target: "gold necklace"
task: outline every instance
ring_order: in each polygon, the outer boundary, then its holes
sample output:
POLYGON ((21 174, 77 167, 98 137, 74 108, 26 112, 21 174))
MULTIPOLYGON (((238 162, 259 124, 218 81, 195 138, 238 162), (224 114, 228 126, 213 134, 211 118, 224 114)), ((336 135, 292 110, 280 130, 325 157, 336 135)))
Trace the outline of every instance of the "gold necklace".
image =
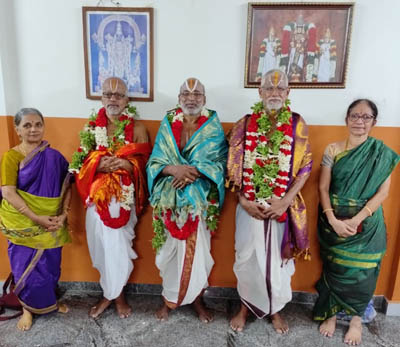
POLYGON ((19 152, 25 156, 27 156, 28 152, 25 147, 23 143, 20 143, 18 146, 18 148, 19 152))

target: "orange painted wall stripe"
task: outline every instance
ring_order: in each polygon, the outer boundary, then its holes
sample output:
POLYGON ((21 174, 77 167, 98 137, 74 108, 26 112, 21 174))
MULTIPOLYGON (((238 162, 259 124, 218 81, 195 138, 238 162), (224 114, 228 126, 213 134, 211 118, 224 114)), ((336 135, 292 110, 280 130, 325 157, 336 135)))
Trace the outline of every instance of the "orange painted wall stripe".
MULTIPOLYGON (((319 248, 316 233, 316 224, 318 197, 317 186, 319 170, 319 165, 325 146, 329 143, 344 139, 347 133, 345 126, 309 126, 310 139, 314 160, 314 166, 310 177, 303 190, 308 212, 309 232, 311 243, 312 261, 297 261, 295 274, 292 280, 292 289, 298 291, 315 292, 314 285, 319 277, 321 269, 321 262, 319 256, 319 248)), ((399 211, 400 201, 400 169, 397 168, 392 177, 392 183, 389 197, 384 203, 385 218, 388 231, 388 246, 386 254, 383 260, 381 272, 375 294, 384 295, 390 300, 400 300, 400 249, 399 245, 400 217, 399 211)), ((92 266, 88 251, 84 226, 84 209, 74 188, 73 193, 72 207, 69 219, 73 243, 64 247, 61 281, 98 281, 99 277, 97 272, 92 266)), ((215 262, 209 281, 210 286, 235 287, 236 283, 232 268, 234 260, 234 221, 236 201, 235 197, 231 192, 227 192, 226 201, 223 208, 220 224, 216 235, 212 240, 212 252, 215 262)), ((155 254, 151 247, 152 230, 151 223, 151 210, 149 206, 140 219, 136 229, 136 238, 134 242, 134 247, 139 257, 134 263, 135 268, 128 282, 156 284, 162 283, 155 265, 155 254)), ((78 134, 87 119, 76 118, 59 118, 47 117, 45 137, 53 147, 59 150, 69 159, 78 145, 78 134)), ((373 131, 372 135, 382 140, 395 151, 400 153, 400 128, 390 127, 376 127, 373 131)), ((1 135, 0 142, 0 149, 3 153, 11 145, 17 144, 18 139, 12 129, 11 117, 0 116, 1 135)), ((4 237, 0 235, 0 279, 5 279, 10 271, 7 256, 7 243, 4 237)), ((160 121, 145 121, 153 143, 160 121)), ((223 123, 226 132, 232 127, 232 123, 223 123)))

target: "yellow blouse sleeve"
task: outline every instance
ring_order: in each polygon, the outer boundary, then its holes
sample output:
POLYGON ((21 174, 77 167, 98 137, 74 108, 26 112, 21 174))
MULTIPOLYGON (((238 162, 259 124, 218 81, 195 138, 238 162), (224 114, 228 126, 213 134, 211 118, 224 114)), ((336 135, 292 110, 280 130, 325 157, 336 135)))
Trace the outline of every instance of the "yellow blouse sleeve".
POLYGON ((3 186, 16 186, 17 182, 19 167, 20 162, 24 159, 24 156, 20 153, 12 149, 3 155, 1 162, 0 170, 1 184, 3 186))

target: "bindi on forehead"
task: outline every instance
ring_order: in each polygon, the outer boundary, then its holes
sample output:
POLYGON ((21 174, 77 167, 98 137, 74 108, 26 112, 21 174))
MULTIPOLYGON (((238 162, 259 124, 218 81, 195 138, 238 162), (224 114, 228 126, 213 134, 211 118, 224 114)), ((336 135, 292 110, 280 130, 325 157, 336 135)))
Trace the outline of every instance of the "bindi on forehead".
POLYGON ((198 80, 196 79, 190 78, 192 79, 189 79, 185 81, 185 85, 187 89, 189 92, 193 92, 197 87, 198 83, 198 80))

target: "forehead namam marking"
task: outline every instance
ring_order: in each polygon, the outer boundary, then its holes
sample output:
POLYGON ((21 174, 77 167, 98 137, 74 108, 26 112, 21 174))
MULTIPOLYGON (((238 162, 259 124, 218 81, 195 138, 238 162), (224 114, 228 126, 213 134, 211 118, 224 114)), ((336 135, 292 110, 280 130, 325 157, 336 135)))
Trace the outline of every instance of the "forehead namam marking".
POLYGON ((185 85, 186 87, 189 92, 193 92, 196 88, 198 84, 198 80, 193 78, 191 78, 185 81, 185 85))
POLYGON ((117 88, 118 90, 119 80, 117 79, 110 79, 109 81, 109 85, 111 92, 116 92, 117 88))

